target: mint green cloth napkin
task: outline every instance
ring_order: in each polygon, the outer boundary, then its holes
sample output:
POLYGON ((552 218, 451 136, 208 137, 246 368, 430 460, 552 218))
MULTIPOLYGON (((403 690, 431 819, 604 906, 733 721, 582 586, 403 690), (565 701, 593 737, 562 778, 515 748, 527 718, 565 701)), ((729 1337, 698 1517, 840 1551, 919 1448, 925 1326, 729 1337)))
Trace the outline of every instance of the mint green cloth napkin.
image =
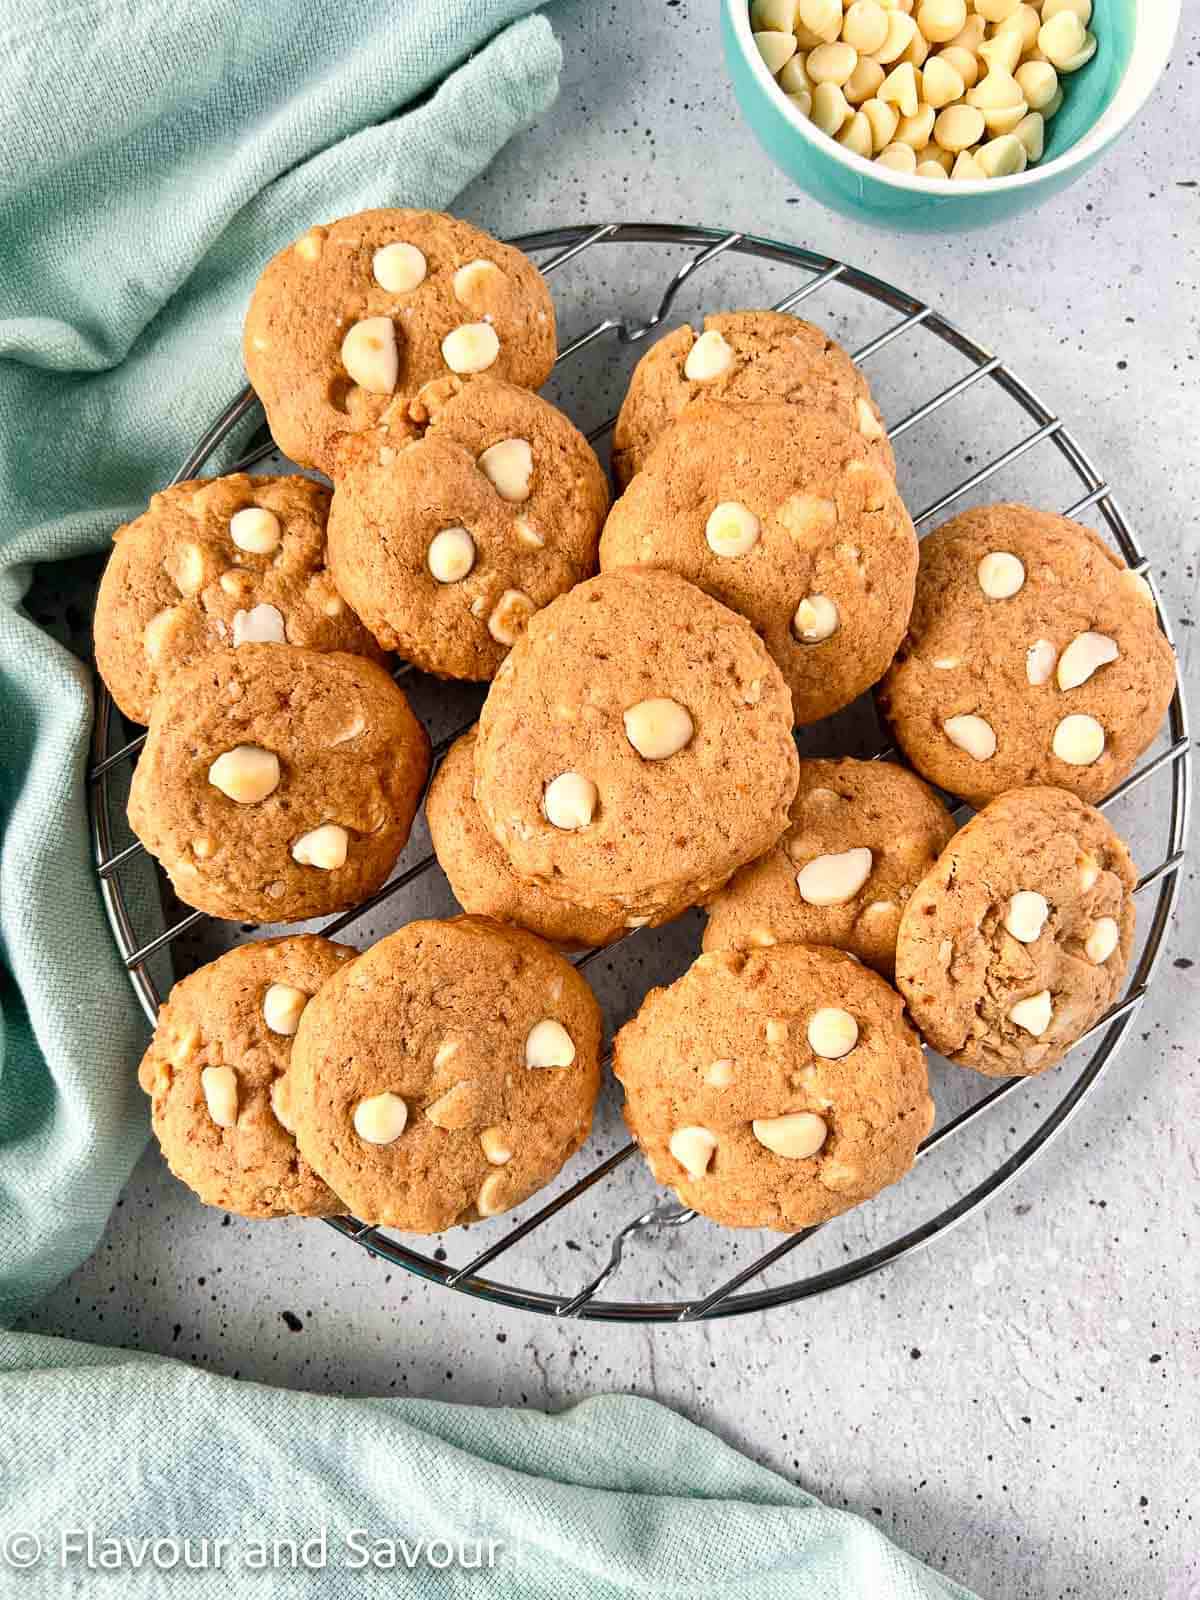
POLYGON ((971 1600, 967 1592, 901 1552, 867 1521, 823 1504, 654 1402, 624 1396, 589 1399, 558 1415, 407 1400, 341 1399, 280 1391, 210 1375, 172 1361, 33 1337, 0 1337, 0 1554, 15 1532, 35 1536, 42 1546, 20 1545, 33 1565, 10 1580, 14 1597, 118 1593, 122 1600, 335 1597, 486 1595, 501 1600, 615 1600, 619 1595, 684 1600, 971 1600), (62 1568, 63 1532, 90 1524, 104 1536, 194 1535, 229 1540, 221 1571, 86 1573, 77 1554, 62 1568), (261 1541, 317 1539, 325 1528, 324 1566, 314 1573, 253 1568, 261 1541), (363 1549, 396 1547, 404 1538, 413 1569, 397 1549, 395 1571, 356 1567, 363 1549), (434 1540, 449 1541, 451 1555, 485 1562, 481 1570, 436 1569, 447 1556, 434 1540))

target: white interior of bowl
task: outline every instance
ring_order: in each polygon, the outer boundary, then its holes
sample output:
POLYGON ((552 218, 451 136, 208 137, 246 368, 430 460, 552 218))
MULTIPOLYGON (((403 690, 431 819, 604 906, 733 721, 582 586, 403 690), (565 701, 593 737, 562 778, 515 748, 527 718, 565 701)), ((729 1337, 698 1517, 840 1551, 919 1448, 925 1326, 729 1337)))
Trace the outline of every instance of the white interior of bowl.
MULTIPOLYGON (((1134 47, 1127 69, 1110 104, 1088 133, 1060 156, 1009 177, 980 180, 955 180, 951 193, 955 196, 992 192, 998 186, 1032 188, 1049 175, 1066 171, 1084 162, 1111 141, 1127 126, 1149 97, 1166 66, 1179 27, 1182 0, 1137 0, 1134 47)), ((803 138, 817 145, 854 173, 869 173, 874 180, 899 190, 927 195, 944 192, 938 184, 894 171, 853 153, 814 126, 783 93, 766 66, 753 39, 748 0, 722 0, 728 10, 735 39, 763 93, 773 95, 786 118, 803 138)))

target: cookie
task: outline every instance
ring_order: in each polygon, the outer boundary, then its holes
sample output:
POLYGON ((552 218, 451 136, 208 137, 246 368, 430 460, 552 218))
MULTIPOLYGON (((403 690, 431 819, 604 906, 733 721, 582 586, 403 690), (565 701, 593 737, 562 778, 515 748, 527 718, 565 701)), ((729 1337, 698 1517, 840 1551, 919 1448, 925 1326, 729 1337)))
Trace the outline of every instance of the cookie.
POLYGON ((516 876, 506 856, 486 826, 474 797, 474 767, 475 729, 454 742, 430 784, 425 809, 432 845, 458 902, 465 911, 522 927, 563 948, 582 949, 609 944, 626 933, 624 919, 577 907, 516 876))
POLYGON ((347 440, 341 449, 329 531, 330 565, 339 588, 382 645, 438 676, 488 680, 534 612, 595 570, 599 534, 608 506, 607 478, 589 445, 560 411, 529 391, 487 377, 464 383, 456 378, 420 409, 421 421, 397 410, 370 432, 347 440))
POLYGON ((904 1018, 901 999, 881 978, 838 950, 792 944, 746 954, 729 951, 704 954, 671 987, 653 989, 614 1042, 614 1072, 625 1088, 625 1117, 657 1180, 673 1189, 684 1204, 721 1224, 793 1232, 831 1218, 871 1197, 907 1173, 934 1117, 922 1047, 904 1018))
POLYGON ((613 433, 613 471, 621 488, 626 487, 665 432, 695 404, 716 400, 735 403, 776 401, 834 417, 867 439, 874 457, 894 475, 894 457, 868 383, 844 349, 818 327, 788 314, 762 309, 706 316, 702 335, 686 324, 658 340, 636 366, 613 433))
POLYGON ((673 573, 630 567, 583 583, 536 615, 497 675, 481 712, 475 750, 476 796, 485 820, 519 876, 558 897, 637 926, 700 900, 775 842, 786 827, 798 769, 787 688, 749 623, 673 573))
POLYGON ((956 826, 941 802, 919 778, 893 763, 844 759, 801 759, 799 788, 791 809, 791 826, 777 844, 756 861, 742 868, 708 903, 703 949, 750 949, 791 942, 830 946, 845 950, 889 978, 894 970, 896 937, 903 908, 953 835, 956 826))
POLYGON ((957 834, 908 902, 898 931, 896 978, 917 1026, 931 1046, 952 1061, 990 1076, 1032 1075, 1054 1065, 1118 997, 1133 947, 1136 873, 1126 847, 1101 814, 1065 790, 1041 787, 1013 790, 988 805, 957 834))
POLYGON ((1174 654, 1159 627, 1150 589, 1090 530, 1062 517, 1011 503, 970 509, 922 541, 917 591, 908 636, 879 690, 879 706, 910 762, 932 782, 978 806, 1015 787, 1050 784, 1097 802, 1124 778, 1157 735, 1175 687, 1174 654))
POLYGON ((529 257, 463 221, 432 211, 385 208, 365 211, 309 230, 270 261, 257 282, 246 317, 243 346, 247 375, 265 408, 272 433, 281 450, 299 464, 332 473, 339 439, 372 426, 395 398, 412 398, 430 381, 480 372, 534 389, 546 381, 557 355, 554 307, 544 280, 529 257))
POLYGON ((307 1002, 332 975, 358 954, 354 949, 311 935, 298 935, 241 945, 177 983, 160 1014, 154 1036, 139 1068, 139 1082, 151 1099, 153 1129, 170 1170, 207 1204, 251 1218, 334 1215, 346 1208, 300 1155, 292 1135, 287 1074, 294 1036, 307 1002))
POLYGON ((129 823, 147 850, 160 861, 181 901, 213 915, 253 923, 285 923, 331 913, 356 904, 384 883, 407 840, 429 766, 429 740, 400 689, 379 665, 352 655, 256 644, 215 652, 171 678, 153 704, 146 743, 133 775, 129 801, 129 823))
POLYGON ((361 1220, 429 1234, 512 1209, 550 1181, 588 1136, 599 1085, 600 1011, 588 985, 569 963, 532 934, 482 919, 414 922, 382 940, 327 984, 301 1017, 289 1079, 299 1148, 361 1220))
POLYGON ((890 665, 908 623, 918 562, 916 532, 893 481, 861 436, 836 419, 787 404, 694 405, 663 438, 609 515, 601 540, 602 571, 636 563, 673 570, 748 618, 762 638, 790 688, 797 724, 808 724, 833 714, 878 680, 890 665))
POLYGON ((326 487, 303 477, 255 477, 239 474, 214 479, 186 481, 156 494, 144 514, 115 532, 115 548, 100 583, 94 625, 96 664, 119 709, 134 722, 147 723, 153 697, 171 675, 216 649, 251 642, 289 643, 320 651, 348 651, 380 659, 379 648, 338 592, 326 567, 326 525, 331 495, 326 487))

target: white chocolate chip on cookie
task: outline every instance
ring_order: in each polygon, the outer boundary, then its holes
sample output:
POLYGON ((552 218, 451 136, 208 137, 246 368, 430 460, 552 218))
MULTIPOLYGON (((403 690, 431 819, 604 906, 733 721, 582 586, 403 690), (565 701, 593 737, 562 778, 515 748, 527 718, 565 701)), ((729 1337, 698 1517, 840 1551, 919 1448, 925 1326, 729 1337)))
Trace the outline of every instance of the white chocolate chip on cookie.
POLYGON ((537 608, 529 597, 522 591, 510 589, 504 592, 490 614, 487 625, 490 636, 502 645, 512 646, 537 608))
POLYGON ((476 1207, 481 1217, 489 1217, 500 1214, 508 1208, 507 1187, 504 1173, 496 1172, 485 1178, 476 1200, 476 1207))
POLYGON ((856 400, 855 407, 858 430, 862 436, 868 439, 879 439, 886 436, 886 431, 872 407, 865 399, 860 396, 856 400))
POLYGON ((286 1132, 294 1134, 294 1121, 292 1112, 289 1081, 285 1073, 272 1082, 269 1093, 270 1105, 276 1120, 286 1132))
POLYGON ((342 363, 353 383, 370 393, 387 394, 394 392, 399 370, 399 361, 394 326, 390 318, 380 316, 365 319, 354 324, 344 337, 341 348, 342 363))
POLYGON ((1041 686, 1048 682, 1054 670, 1057 655, 1056 648, 1050 640, 1039 639, 1026 651, 1026 672, 1027 680, 1031 686, 1041 686))
POLYGON ((826 497, 797 492, 778 508, 775 516, 793 538, 811 545, 822 541, 834 532, 838 524, 838 511, 836 502, 826 497))
POLYGON ((263 997, 262 1010, 265 1024, 273 1033, 289 1037, 296 1033, 302 1013, 310 997, 302 990, 294 986, 282 983, 273 983, 267 989, 263 997))
POLYGON ((447 366, 456 374, 472 374, 485 370, 493 365, 499 355, 500 345, 498 335, 490 323, 477 322, 458 326, 446 335, 441 344, 442 354, 447 366))
POLYGON ((325 234, 325 228, 315 227, 309 230, 297 240, 293 247, 295 254, 303 260, 311 263, 319 260, 322 253, 325 234))
POLYGON ((690 349, 684 363, 684 375, 689 381, 708 382, 720 377, 729 369, 733 361, 733 349, 718 330, 710 330, 700 335, 690 349))
POLYGON ((802 599, 797 607, 792 623, 793 634, 803 643, 819 643, 831 637, 838 630, 840 619, 837 604, 830 598, 822 594, 811 594, 802 599))
POLYGON ((501 1166, 510 1161, 514 1153, 511 1140, 500 1127, 493 1126, 482 1130, 478 1138, 486 1160, 492 1165, 501 1166))
POLYGON ((1049 1027, 1053 1016, 1053 1010, 1050 990, 1045 990, 1018 1002, 1009 1009, 1008 1016, 1009 1020, 1035 1037, 1040 1038, 1049 1027))
POLYGON ((278 548, 281 538, 281 527, 278 516, 264 507, 250 506, 237 511, 230 520, 230 537, 237 548, 247 553, 262 555, 271 554, 278 548))
POLYGON ((1057 680, 1060 690, 1069 691, 1086 683, 1100 667, 1119 659, 1119 649, 1114 639, 1096 632, 1086 631, 1078 635, 1066 646, 1058 662, 1057 680))
POLYGON ((1086 714, 1072 714, 1061 720, 1055 729, 1052 742, 1053 754, 1071 766, 1089 766, 1099 759, 1105 749, 1106 737, 1103 727, 1096 718, 1086 714))
POLYGON ((758 543, 761 530, 760 519, 746 507, 738 502, 729 501, 717 504, 707 519, 704 536, 711 551, 718 556, 731 559, 745 555, 758 543))
POLYGON ((359 1100, 353 1114, 353 1124, 356 1132, 363 1141, 379 1147, 393 1144, 404 1132, 408 1119, 408 1108, 403 1098, 393 1093, 386 1092, 359 1100))
POLYGON ((594 782, 578 772, 568 771, 557 776, 547 785, 543 798, 543 813, 552 826, 564 831, 575 831, 587 827, 593 819, 598 801, 598 789, 594 782))
POLYGON ((1090 891, 1098 880, 1100 875, 1100 867, 1095 858, 1088 854, 1083 854, 1076 860, 1079 873, 1080 891, 1085 894, 1090 891))
POLYGON ((808 1041, 815 1054, 823 1058, 832 1060, 841 1059, 852 1051, 857 1043, 859 1031, 855 1018, 842 1008, 834 1007, 825 1007, 816 1011, 809 1020, 807 1032, 808 1041))
POLYGON ((291 855, 298 864, 311 866, 324 870, 335 870, 344 865, 347 856, 349 837, 347 830, 338 824, 326 823, 304 834, 293 844, 291 855))
POLYGON ((209 767, 207 781, 236 803, 246 805, 258 803, 267 798, 279 785, 281 773, 278 757, 275 753, 254 745, 239 745, 218 756, 209 767))
POLYGON ((1019 891, 1010 898, 1003 922, 1007 931, 1021 943, 1032 944, 1040 937, 1049 913, 1049 905, 1045 897, 1035 891, 1019 891))
POLYGON ((734 1061, 729 1058, 722 1058, 712 1062, 706 1070, 704 1076, 706 1083, 712 1087, 721 1088, 727 1087, 733 1082, 734 1074, 734 1061))
POLYGON ((373 275, 377 284, 389 293, 401 294, 411 292, 425 280, 428 270, 426 257, 419 248, 405 241, 396 241, 375 251, 372 262, 373 275))
POLYGON ((755 1139, 774 1154, 784 1159, 793 1160, 810 1159, 820 1151, 828 1138, 828 1126, 823 1118, 811 1112, 796 1112, 770 1118, 753 1119, 751 1125, 755 1139))
POLYGON ((514 523, 514 529, 518 542, 529 548, 536 549, 544 548, 545 540, 541 533, 525 519, 517 519, 514 523))
POLYGON ((1098 966, 1104 964, 1117 948, 1120 940, 1120 930, 1117 921, 1110 917, 1102 917, 1092 924, 1085 941, 1085 954, 1091 963, 1098 966))
POLYGON ((528 1034, 525 1047, 525 1061, 528 1068, 560 1068, 570 1066, 576 1058, 575 1046, 566 1028, 560 1022, 546 1017, 537 1023, 528 1034))
POLYGON ((192 543, 184 543, 169 551, 163 562, 164 568, 182 594, 191 596, 199 592, 204 583, 204 558, 202 550, 192 543))
POLYGON ((278 608, 268 603, 261 603, 248 610, 237 610, 234 615, 231 633, 234 649, 246 643, 265 643, 282 644, 286 642, 286 632, 284 618, 278 608))
POLYGON ((477 460, 478 467, 494 486, 502 499, 515 503, 526 501, 530 496, 533 465, 533 455, 530 443, 522 438, 507 438, 499 441, 484 450, 477 460))
POLYGON ((660 697, 642 701, 626 709, 623 718, 627 739, 640 756, 648 760, 664 760, 679 752, 690 742, 694 734, 694 725, 691 715, 685 707, 670 698, 660 697))
POLYGON ((143 646, 147 659, 153 663, 160 658, 170 638, 184 623, 185 612, 183 607, 177 606, 160 611, 147 623, 143 635, 143 646))
POLYGON ((705 1176, 718 1143, 716 1136, 705 1127, 692 1125, 679 1128, 672 1133, 669 1142, 670 1153, 694 1180, 705 1176))
POLYGON ((984 718, 972 713, 949 718, 943 725, 943 730, 950 742, 977 761, 983 762, 992 758, 997 748, 997 740, 993 729, 984 718))
POLYGON ((466 528, 460 526, 443 529, 435 535, 428 548, 426 561, 430 573, 439 584, 451 584, 459 582, 469 574, 476 560, 476 547, 472 536, 466 528))
POLYGON ((208 1113, 213 1123, 218 1127, 229 1128, 236 1125, 238 1110, 238 1082, 235 1070, 230 1066, 208 1066, 201 1071, 200 1079, 208 1113))
POLYGON ((870 848, 858 847, 844 852, 822 855, 808 862, 797 875, 796 884, 802 899, 809 904, 820 907, 828 907, 846 904, 859 893, 872 871, 873 857, 870 848))
POLYGON ((459 267, 453 276, 452 285, 455 298, 469 309, 478 314, 484 311, 493 291, 503 278, 503 272, 495 263, 484 258, 478 258, 459 267))
POLYGON ((1024 566, 1018 557, 1009 552, 997 551, 985 555, 978 564, 977 576, 980 587, 987 598, 994 600, 1003 600, 1015 596, 1024 585, 1026 575, 1024 566))

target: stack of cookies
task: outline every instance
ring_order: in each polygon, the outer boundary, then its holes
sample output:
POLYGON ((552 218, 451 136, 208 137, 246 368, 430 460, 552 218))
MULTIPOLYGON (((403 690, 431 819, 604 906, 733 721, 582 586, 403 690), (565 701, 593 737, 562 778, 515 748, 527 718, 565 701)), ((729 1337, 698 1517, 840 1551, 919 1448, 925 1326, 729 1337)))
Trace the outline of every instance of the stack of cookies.
POLYGON ((698 1211, 730 1226, 804 1229, 863 1201, 907 1172, 934 1120, 922 1039, 955 1063, 988 1074, 1034 1074, 1057 1062, 1118 995, 1133 945, 1135 869, 1096 804, 1122 780, 1157 733, 1174 687, 1174 665, 1147 588, 1085 527, 1015 504, 973 509, 917 544, 878 407, 846 352, 810 323, 772 311, 729 312, 664 336, 636 367, 614 434, 615 505, 601 464, 567 418, 535 393, 555 359, 554 307, 532 262, 463 222, 435 214, 381 209, 311 229, 266 267, 246 316, 245 363, 282 451, 333 480, 237 476, 174 486, 120 533, 96 606, 97 662, 121 710, 150 729, 129 797, 131 825, 187 904, 238 922, 288 924, 353 907, 387 882, 404 847, 430 771, 429 741, 388 669, 393 655, 429 674, 490 683, 477 723, 454 742, 428 788, 426 821, 464 917, 408 925, 362 954, 309 932, 244 945, 176 985, 140 1071, 166 1160, 204 1201, 255 1217, 352 1211, 365 1221, 426 1233, 507 1211, 550 1181, 587 1137, 601 1077, 601 1016, 587 983, 560 951, 599 946, 705 906, 703 949, 678 983, 652 991, 613 1042, 628 1122, 657 1178, 698 1211), (908 764, 799 758, 794 736, 872 689, 908 764), (944 796, 980 809, 959 831, 944 796))

